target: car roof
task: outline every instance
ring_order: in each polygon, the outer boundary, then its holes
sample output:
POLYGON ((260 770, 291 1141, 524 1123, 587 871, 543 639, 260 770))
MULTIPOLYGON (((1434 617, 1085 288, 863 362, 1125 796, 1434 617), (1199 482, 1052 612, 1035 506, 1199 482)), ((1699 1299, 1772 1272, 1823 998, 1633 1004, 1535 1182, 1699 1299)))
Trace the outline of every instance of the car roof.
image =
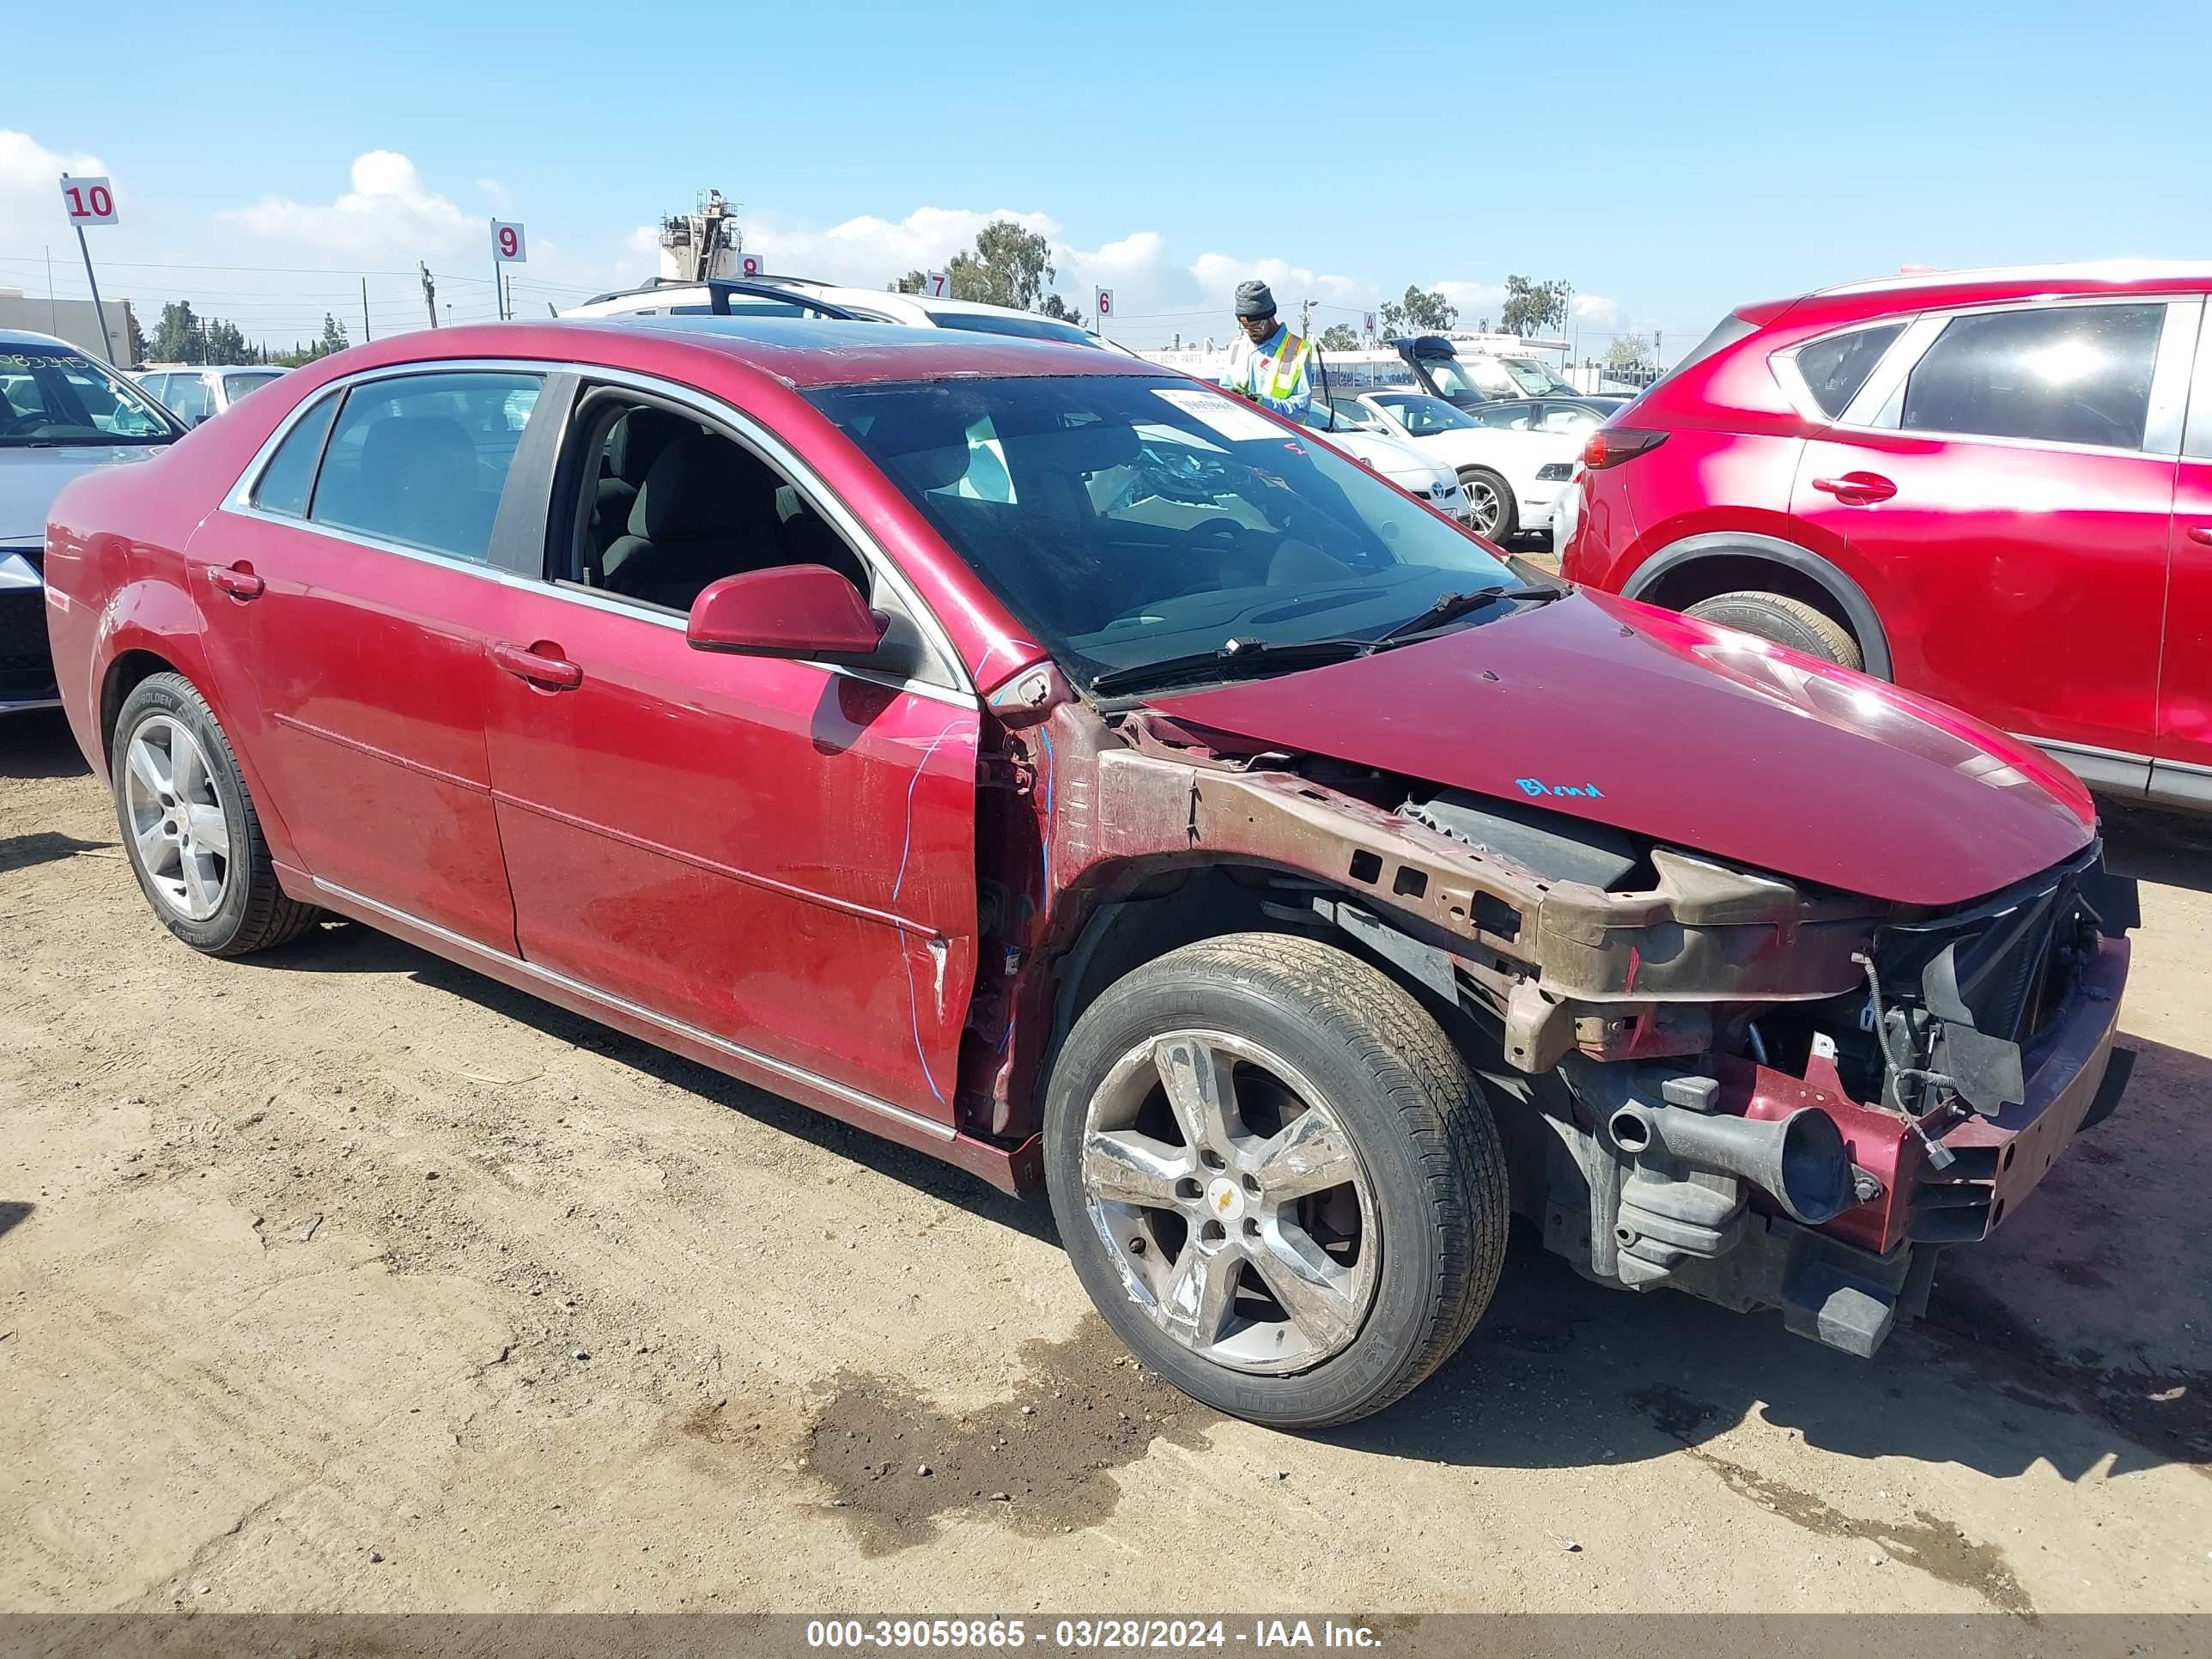
POLYGON ((975 377, 1169 374, 1154 364, 1085 344, 879 323, 789 319, 664 315, 491 323, 413 332, 355 349, 348 360, 363 367, 490 357, 546 357, 616 366, 654 364, 672 370, 681 358, 739 363, 799 388, 975 377))
POLYGON ((37 345, 57 348, 73 353, 82 349, 68 341, 55 336, 32 331, 0 328, 0 345, 37 345))
POLYGON ((1797 298, 1736 307, 1737 314, 1764 327, 1787 316, 1791 326, 1893 314, 1929 307, 1950 307, 2034 299, 2199 293, 2212 289, 2212 264, 2191 261, 2112 260, 2108 261, 1906 272, 1818 289, 1797 298))

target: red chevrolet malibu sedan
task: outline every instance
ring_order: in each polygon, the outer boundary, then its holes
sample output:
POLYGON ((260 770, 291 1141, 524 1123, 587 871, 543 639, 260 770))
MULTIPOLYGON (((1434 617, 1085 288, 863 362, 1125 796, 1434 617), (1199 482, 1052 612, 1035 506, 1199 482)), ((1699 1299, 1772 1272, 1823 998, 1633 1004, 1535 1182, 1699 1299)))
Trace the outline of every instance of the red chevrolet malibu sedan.
POLYGON ((1735 627, 1954 704, 2038 746, 2112 796, 2212 811, 2212 337, 2205 327, 2212 267, 2062 267, 1908 276, 1742 307, 1589 444, 1562 568, 1571 579, 1735 627))
POLYGON ((1388 1405, 1444 1360, 1483 1311, 1516 1212, 1593 1279, 1780 1310, 1790 1329, 1863 1355, 1916 1308, 1938 1247, 1977 1239, 2009 1217, 2077 1132, 2112 1108, 2131 890, 2104 876, 2089 798, 2042 755, 1926 699, 1729 630, 1537 579, 1414 499, 1249 404, 1116 353, 866 325, 695 319, 441 330, 354 349, 301 371, 149 464, 70 486, 47 527, 49 629, 73 731, 112 787, 125 849, 155 917, 191 947, 240 956, 345 916, 1019 1190, 1045 1188, 1077 1274, 1144 1361, 1212 1405, 1285 1426, 1334 1423, 1388 1405))

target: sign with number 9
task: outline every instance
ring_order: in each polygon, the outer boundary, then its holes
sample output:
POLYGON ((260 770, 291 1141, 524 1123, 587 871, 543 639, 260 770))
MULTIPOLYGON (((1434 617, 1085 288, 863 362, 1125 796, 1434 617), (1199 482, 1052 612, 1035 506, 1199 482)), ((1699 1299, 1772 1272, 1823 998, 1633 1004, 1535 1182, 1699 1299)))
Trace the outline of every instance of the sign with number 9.
POLYGON ((492 225, 495 258, 501 262, 526 262, 526 255, 524 228, 521 224, 493 221, 492 225))

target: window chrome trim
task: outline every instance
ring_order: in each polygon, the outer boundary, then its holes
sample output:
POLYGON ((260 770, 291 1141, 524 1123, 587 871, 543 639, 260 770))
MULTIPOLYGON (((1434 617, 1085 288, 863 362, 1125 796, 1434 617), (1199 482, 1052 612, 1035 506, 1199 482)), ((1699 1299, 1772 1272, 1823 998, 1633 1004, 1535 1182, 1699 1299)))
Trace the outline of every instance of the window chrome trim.
POLYGON ((1798 413, 1812 422, 1823 427, 1841 424, 1869 386, 1880 378, 1893 356, 1905 349, 1911 336, 1911 320, 1900 316, 1872 319, 1863 319, 1808 338, 1770 356, 1769 362, 1779 385, 1798 413), (1797 361, 1800 353, 1816 345, 1877 329, 1899 330, 1875 364, 1858 391, 1838 415, 1830 415, 1821 405, 1804 378, 1797 361))
POLYGON ((832 491, 806 483, 812 471, 760 423, 708 394, 623 370, 541 360, 470 358, 372 368, 334 380, 295 406, 254 453, 217 510, 268 524, 308 532, 330 539, 490 580, 506 586, 684 630, 686 619, 643 609, 632 603, 562 586, 552 580, 419 548, 262 507, 251 499, 264 470, 294 427, 327 396, 370 381, 425 374, 478 372, 566 374, 605 384, 623 385, 684 404, 717 422, 755 434, 759 447, 890 582, 929 646, 960 682, 957 688, 819 659, 789 659, 834 676, 854 678, 980 713, 981 701, 969 670, 938 619, 882 547, 832 491))
POLYGON ((2192 386, 2185 407, 2181 454, 2192 459, 2212 459, 2212 303, 2203 307, 2203 316, 2197 344, 2192 386))
POLYGON ((1965 441, 2063 453, 2169 458, 2179 447, 2156 451, 2150 447, 2169 351, 2174 349, 2175 308, 2201 306, 2199 298, 2149 295, 2098 294, 2015 300, 1919 313, 1838 419, 1826 423, 1844 432, 1908 432, 1901 425, 1901 404, 1907 380, 1922 357, 1953 319, 1993 314, 2078 308, 2154 306, 2166 308, 2156 356, 2143 444, 2140 447, 2097 445, 1996 434, 1911 428, 1907 435, 1943 441, 1965 441))
POLYGON ((2203 306, 2201 298, 2169 299, 2151 381, 2142 452, 2166 458, 2180 454, 2184 421, 2189 401, 2190 380, 2203 306))
POLYGON ((509 954, 319 878, 310 878, 318 891, 428 935, 469 957, 483 959, 725 1054, 742 1064, 821 1092, 944 1142, 957 1140, 959 1133, 951 1124, 919 1114, 790 1062, 737 1043, 517 956, 509 954))

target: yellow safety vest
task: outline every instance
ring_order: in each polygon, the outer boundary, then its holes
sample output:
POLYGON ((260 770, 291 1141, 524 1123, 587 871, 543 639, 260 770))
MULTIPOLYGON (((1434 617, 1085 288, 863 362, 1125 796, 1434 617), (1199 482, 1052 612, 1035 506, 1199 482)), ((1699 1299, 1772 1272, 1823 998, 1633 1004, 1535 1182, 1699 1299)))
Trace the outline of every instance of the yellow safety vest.
POLYGON ((1310 346, 1297 336, 1285 331, 1281 350, 1274 359, 1264 395, 1278 399, 1287 399, 1295 393, 1310 346))

